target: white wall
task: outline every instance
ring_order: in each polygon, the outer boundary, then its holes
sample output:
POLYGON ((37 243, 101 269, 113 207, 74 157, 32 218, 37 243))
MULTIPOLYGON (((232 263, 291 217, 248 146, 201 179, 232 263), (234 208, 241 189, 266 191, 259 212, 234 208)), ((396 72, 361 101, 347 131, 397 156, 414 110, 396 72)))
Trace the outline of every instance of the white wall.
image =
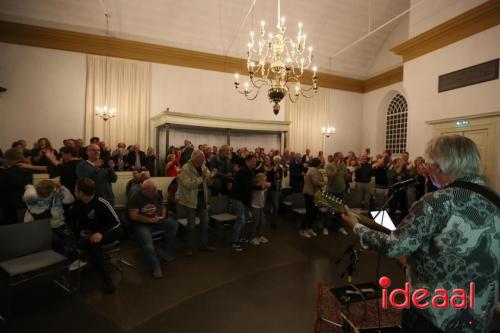
POLYGON ((12 142, 22 138, 26 139, 29 146, 40 137, 48 137, 57 150, 62 144, 62 140, 66 138, 83 138, 86 68, 85 54, 0 43, 0 85, 8 89, 5 93, 0 94, 0 148, 5 149, 9 148, 12 142))
MULTIPOLYGON (((487 1, 488 0, 424 0, 425 1, 412 10, 410 14, 409 37, 412 38, 424 32, 477 6, 487 1)), ((411 0, 411 4, 412 6, 423 0, 411 0)))
MULTIPOLYGON (((47 136, 58 149, 62 144, 62 140, 69 137, 82 138, 84 127, 86 71, 86 54, 3 43, 0 43, 0 86, 6 87, 8 91, 0 95, 0 147, 5 150, 13 141, 23 138, 30 144, 40 137, 47 136)), ((284 120, 285 106, 282 101, 281 112, 275 117, 264 90, 255 101, 249 101, 235 91, 233 87, 234 76, 230 74, 189 68, 157 64, 152 64, 151 117, 169 106, 171 111, 196 114, 260 120, 284 120)))
POLYGON ((357 152, 361 150, 361 134, 359 129, 363 113, 363 94, 332 89, 329 89, 330 93, 330 104, 328 118, 328 126, 335 127, 336 131, 335 135, 326 138, 325 145, 325 155, 332 154, 337 151, 346 152, 351 150, 357 152))
MULTIPOLYGON (((430 53, 405 63, 404 68, 404 86, 407 93, 409 109, 408 150, 417 154, 423 154, 426 142, 433 136, 431 125, 426 124, 426 121, 454 117, 466 117, 472 115, 500 111, 500 83, 499 79, 456 89, 438 94, 438 76, 444 74, 500 57, 500 25, 499 25, 430 53)), ((497 180, 500 180, 500 170, 498 170, 497 180)), ((496 155, 500 157, 500 149, 496 155)))
POLYGON ((409 33, 409 14, 406 14, 401 20, 394 30, 393 30, 384 43, 379 52, 375 58, 369 70, 369 77, 374 76, 399 66, 402 64, 402 57, 391 52, 390 49, 402 43, 408 39, 409 33))
MULTIPOLYGON (((255 101, 249 101, 242 95, 236 92, 234 88, 234 78, 233 74, 153 63, 152 68, 152 85, 151 116, 155 115, 169 107, 172 112, 217 116, 232 118, 254 119, 261 120, 284 120, 285 110, 285 103, 281 102, 281 109, 279 115, 274 115, 272 107, 267 98, 267 91, 264 87, 255 101)), ((239 79, 243 86, 244 80, 243 76, 239 79)))

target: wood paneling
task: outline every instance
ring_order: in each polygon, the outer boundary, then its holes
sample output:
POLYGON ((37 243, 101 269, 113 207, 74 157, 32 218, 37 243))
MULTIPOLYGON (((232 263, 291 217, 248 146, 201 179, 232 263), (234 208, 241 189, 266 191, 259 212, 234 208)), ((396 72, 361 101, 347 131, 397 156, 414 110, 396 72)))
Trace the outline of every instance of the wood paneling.
POLYGON ((403 81, 403 66, 401 66, 383 73, 373 77, 364 81, 364 92, 368 92, 390 85, 399 82, 403 81))
POLYGON ((397 46, 391 49, 394 53, 402 56, 404 62, 411 60, 458 41, 500 24, 500 0, 490 0, 460 15, 437 26, 397 46))

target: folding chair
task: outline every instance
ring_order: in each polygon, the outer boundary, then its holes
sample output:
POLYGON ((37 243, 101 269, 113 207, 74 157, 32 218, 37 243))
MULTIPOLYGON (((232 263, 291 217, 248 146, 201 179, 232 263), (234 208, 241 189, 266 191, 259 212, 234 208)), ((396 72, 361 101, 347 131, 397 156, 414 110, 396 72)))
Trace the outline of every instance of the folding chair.
POLYGON ((69 284, 69 260, 64 256, 52 250, 52 232, 49 218, 32 222, 12 224, 0 227, 0 273, 6 281, 7 291, 7 309, 5 318, 10 317, 11 311, 11 296, 13 288, 28 281, 44 276, 66 271, 66 283, 62 283, 56 280, 54 282, 68 292, 71 292, 69 284))
POLYGON ((235 221, 237 217, 233 214, 229 212, 229 200, 227 196, 211 196, 209 199, 209 217, 219 223, 228 224, 235 221))
MULTIPOLYGON (((188 214, 185 206, 181 205, 180 203, 176 203, 176 219, 178 222, 180 224, 185 227, 186 227, 188 223, 188 219, 187 218, 188 214)), ((195 219, 195 225, 199 225, 200 224, 200 220, 197 216, 195 219)))

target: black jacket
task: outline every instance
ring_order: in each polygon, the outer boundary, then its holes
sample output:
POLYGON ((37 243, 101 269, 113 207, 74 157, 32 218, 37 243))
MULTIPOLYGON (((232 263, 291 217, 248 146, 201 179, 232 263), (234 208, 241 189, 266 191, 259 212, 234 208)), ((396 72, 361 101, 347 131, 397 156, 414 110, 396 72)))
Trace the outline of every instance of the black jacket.
MULTIPOLYGON (((136 159, 136 153, 133 151, 132 151, 127 154, 127 159, 129 167, 131 168, 135 167, 136 159)), ((138 155, 140 159, 141 167, 147 168, 146 167, 146 156, 144 152, 139 150, 138 155)))
POLYGON ((89 230, 93 233, 98 232, 102 234, 120 227, 120 221, 116 213, 109 202, 104 199, 94 195, 94 198, 87 204, 78 199, 70 209, 66 217, 66 222, 71 229, 75 234, 79 235, 81 230, 89 230))
POLYGON ((17 222, 17 218, 16 211, 26 207, 22 199, 25 189, 25 185, 32 184, 33 178, 33 172, 27 169, 23 169, 16 165, 13 166, 3 171, 0 175, 0 207, 3 207, 5 213, 6 223, 13 223, 17 222))
POLYGON ((252 171, 245 165, 240 167, 240 169, 234 178, 230 197, 236 200, 240 200, 245 206, 249 206, 251 202, 252 190, 260 188, 254 184, 254 175, 252 171))

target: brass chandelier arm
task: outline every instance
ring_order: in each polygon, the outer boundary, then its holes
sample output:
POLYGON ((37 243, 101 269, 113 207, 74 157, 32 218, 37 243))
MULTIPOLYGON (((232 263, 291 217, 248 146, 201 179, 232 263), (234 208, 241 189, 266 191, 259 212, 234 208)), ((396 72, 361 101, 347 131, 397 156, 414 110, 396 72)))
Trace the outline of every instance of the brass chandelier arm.
POLYGON ((268 85, 268 81, 267 81, 263 79, 256 79, 255 81, 252 75, 250 78, 251 83, 253 86, 254 87, 258 89, 262 88, 264 86, 268 85))

